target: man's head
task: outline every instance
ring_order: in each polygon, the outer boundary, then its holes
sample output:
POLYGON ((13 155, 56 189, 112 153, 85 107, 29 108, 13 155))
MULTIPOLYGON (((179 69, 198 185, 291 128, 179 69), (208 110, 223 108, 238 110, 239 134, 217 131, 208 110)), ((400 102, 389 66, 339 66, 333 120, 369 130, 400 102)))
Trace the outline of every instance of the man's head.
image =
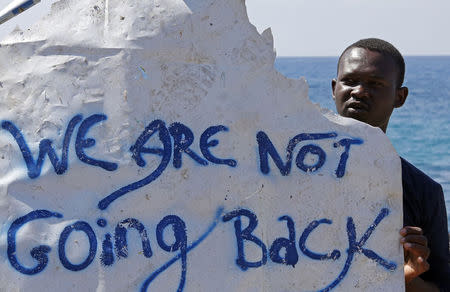
POLYGON ((346 117, 350 117, 380 128, 385 132, 391 115, 394 108, 401 107, 404 103, 408 94, 408 89, 402 86, 404 77, 405 67, 403 58, 396 48, 389 43, 379 39, 372 39, 362 39, 346 48, 340 57, 338 63, 337 78, 332 80, 333 99, 335 100, 337 110, 339 114, 346 117))

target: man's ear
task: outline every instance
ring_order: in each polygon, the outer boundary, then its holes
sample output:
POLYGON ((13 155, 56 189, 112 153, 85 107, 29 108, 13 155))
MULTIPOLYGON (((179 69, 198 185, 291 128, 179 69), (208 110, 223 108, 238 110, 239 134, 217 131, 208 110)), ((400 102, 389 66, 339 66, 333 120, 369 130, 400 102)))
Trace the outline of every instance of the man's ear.
POLYGON ((405 102, 409 92, 407 87, 401 87, 397 89, 396 95, 396 99, 394 105, 395 109, 396 108, 402 107, 405 102))
POLYGON ((335 78, 334 79, 333 78, 331 82, 332 90, 332 97, 334 101, 335 99, 335 90, 336 82, 337 82, 335 78))

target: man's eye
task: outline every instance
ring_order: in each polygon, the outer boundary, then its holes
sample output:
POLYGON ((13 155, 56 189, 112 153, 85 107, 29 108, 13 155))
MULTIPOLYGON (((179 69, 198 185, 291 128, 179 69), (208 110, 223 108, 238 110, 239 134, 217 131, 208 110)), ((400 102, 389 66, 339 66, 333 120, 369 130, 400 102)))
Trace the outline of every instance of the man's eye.
POLYGON ((369 84, 370 86, 375 87, 382 87, 384 84, 382 82, 378 81, 370 81, 369 84))
POLYGON ((352 86, 357 85, 358 82, 356 80, 352 79, 345 79, 341 81, 343 82, 343 84, 348 86, 352 86))

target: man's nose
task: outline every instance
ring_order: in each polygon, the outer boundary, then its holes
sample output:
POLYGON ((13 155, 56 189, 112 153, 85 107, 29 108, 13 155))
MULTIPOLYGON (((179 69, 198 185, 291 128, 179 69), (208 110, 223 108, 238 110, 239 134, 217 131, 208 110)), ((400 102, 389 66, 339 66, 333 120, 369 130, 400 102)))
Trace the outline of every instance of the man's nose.
POLYGON ((363 83, 359 83, 359 84, 353 87, 351 94, 356 97, 361 98, 368 97, 369 95, 369 91, 368 87, 364 84, 363 83))

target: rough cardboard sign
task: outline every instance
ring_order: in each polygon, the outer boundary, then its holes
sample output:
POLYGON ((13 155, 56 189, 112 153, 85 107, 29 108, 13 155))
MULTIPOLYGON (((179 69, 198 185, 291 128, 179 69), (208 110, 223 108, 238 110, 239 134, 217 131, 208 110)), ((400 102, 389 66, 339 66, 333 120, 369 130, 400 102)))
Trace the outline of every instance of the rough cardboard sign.
POLYGON ((1 222, 0 247, 0 282, 4 291, 378 291, 401 291, 403 287, 403 262, 398 233, 401 226, 401 191, 399 158, 381 131, 356 122, 321 113, 307 98, 307 86, 304 80, 288 80, 275 71, 271 31, 259 35, 248 21, 242 0, 76 1, 57 2, 51 14, 30 31, 13 33, 0 47, 0 154, 0 210, 1 222))

